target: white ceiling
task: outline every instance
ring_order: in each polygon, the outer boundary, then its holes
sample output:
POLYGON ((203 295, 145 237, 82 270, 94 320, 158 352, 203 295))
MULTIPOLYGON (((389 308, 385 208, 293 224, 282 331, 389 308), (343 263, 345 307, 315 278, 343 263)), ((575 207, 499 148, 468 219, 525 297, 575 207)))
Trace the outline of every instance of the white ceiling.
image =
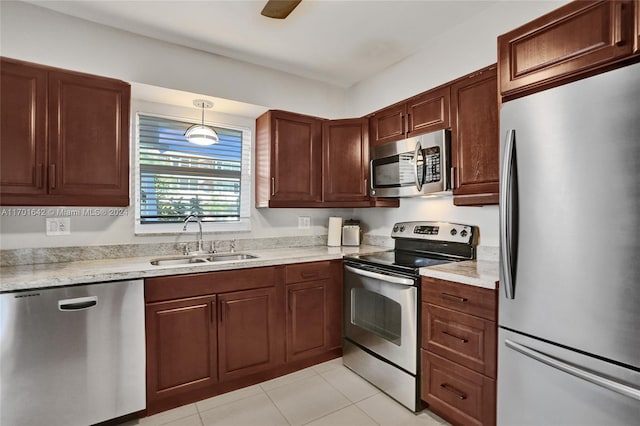
POLYGON ((63 13, 135 33, 260 65, 347 88, 410 56, 440 33, 491 6, 498 1, 372 0, 303 0, 285 21, 262 17, 259 13, 267 0, 163 1, 82 0, 54 1, 28 1, 37 5, 63 13))

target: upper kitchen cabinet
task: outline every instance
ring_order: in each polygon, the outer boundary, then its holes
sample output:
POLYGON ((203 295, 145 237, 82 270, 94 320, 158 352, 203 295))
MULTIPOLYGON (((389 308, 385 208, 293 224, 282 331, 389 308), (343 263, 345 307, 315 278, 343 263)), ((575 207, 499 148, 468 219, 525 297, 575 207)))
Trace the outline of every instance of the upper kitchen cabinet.
POLYGON ((370 118, 370 145, 374 146, 442 129, 448 128, 450 124, 450 88, 446 86, 428 91, 395 105, 389 107, 375 113, 370 118))
POLYGON ((452 133, 452 164, 454 168, 454 205, 475 205, 498 204, 499 192, 499 135, 497 81, 497 70, 495 64, 457 80, 451 85, 452 133))
POLYGON ((2 140, 1 201, 3 205, 129 206, 129 116, 130 86, 122 81, 68 71, 2 58, 2 140))
POLYGON ((640 53, 640 0, 636 0, 633 2, 633 6, 636 12, 635 15, 635 23, 634 27, 635 39, 635 44, 633 48, 633 53, 640 53))
POLYGON ((368 140, 368 119, 346 119, 344 120, 333 120, 324 122, 322 130, 323 144, 323 192, 325 201, 353 201, 360 200, 365 201, 369 200, 368 193, 369 149, 368 140))
POLYGON ((47 104, 47 73, 44 69, 2 59, 1 64, 1 119, 0 168, 2 204, 7 205, 13 197, 27 196, 41 198, 47 192, 45 184, 45 174, 47 131, 46 126, 47 104))
POLYGON ((369 198, 368 193, 368 132, 366 119, 327 120, 283 111, 271 110, 256 119, 256 207, 322 208, 357 207, 399 207, 398 199, 369 198))
POLYGON ((322 141, 321 137, 322 121, 318 118, 282 111, 267 111, 256 120, 256 207, 294 207, 299 202, 312 203, 321 203, 322 199, 322 141))
MULTIPOLYGON (((598 1, 574 1, 497 38, 500 74, 500 89, 503 99, 507 100, 580 78, 630 56, 638 42, 638 36, 634 34, 634 6, 631 0, 602 0, 598 1)), ((637 16, 638 5, 636 1, 635 7, 637 16)))

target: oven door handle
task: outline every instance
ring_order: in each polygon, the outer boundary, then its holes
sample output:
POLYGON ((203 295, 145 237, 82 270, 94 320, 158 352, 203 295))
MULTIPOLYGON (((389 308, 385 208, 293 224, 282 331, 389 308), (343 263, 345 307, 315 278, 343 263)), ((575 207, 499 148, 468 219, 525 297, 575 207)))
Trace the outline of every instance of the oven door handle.
POLYGON ((391 275, 379 273, 352 267, 345 264, 344 269, 355 274, 371 278, 377 279, 382 281, 400 285, 411 286, 415 285, 414 279, 391 275))

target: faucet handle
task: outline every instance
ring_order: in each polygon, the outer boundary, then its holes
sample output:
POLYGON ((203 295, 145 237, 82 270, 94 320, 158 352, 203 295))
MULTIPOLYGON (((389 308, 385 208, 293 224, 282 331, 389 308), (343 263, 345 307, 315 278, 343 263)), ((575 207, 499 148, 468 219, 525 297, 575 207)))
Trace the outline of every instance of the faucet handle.
POLYGON ((235 252, 236 244, 236 240, 234 239, 230 241, 230 252, 235 252))
POLYGON ((216 253, 216 242, 217 241, 213 240, 212 239, 210 249, 210 253, 216 253))
POLYGON ((184 255, 186 256, 190 254, 189 249, 188 243, 185 243, 181 245, 183 254, 184 255))

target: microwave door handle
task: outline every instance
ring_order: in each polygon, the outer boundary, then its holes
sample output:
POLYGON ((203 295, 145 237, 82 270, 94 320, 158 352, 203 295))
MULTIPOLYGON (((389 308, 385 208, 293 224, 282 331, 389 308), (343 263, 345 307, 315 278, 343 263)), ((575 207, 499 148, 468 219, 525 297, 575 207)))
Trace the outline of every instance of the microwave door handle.
POLYGON ((422 190, 423 181, 420 178, 418 171, 418 155, 422 155, 422 148, 421 143, 422 142, 418 141, 415 148, 414 153, 413 159, 414 163, 414 174, 416 187, 419 192, 422 190))

